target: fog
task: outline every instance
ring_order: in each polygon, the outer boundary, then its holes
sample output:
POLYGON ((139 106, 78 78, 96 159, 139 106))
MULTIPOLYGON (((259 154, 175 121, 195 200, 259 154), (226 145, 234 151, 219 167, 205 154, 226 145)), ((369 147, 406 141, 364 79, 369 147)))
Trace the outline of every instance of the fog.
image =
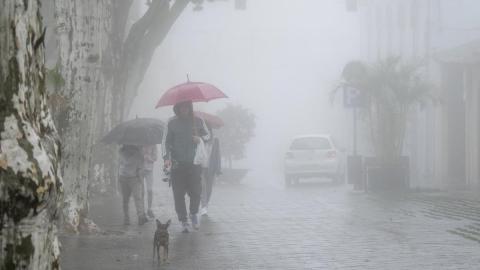
POLYGON ((359 18, 346 11, 344 1, 329 1, 307 0, 297 1, 279 0, 248 1, 247 10, 235 10, 232 2, 205 3, 203 10, 198 12, 188 8, 176 22, 166 39, 157 50, 133 106, 131 115, 160 117, 164 119, 172 115, 171 108, 155 110, 154 105, 163 92, 171 86, 185 82, 187 72, 192 81, 202 81, 214 84, 229 95, 229 99, 195 104, 195 108, 209 112, 215 112, 229 102, 247 107, 256 117, 255 137, 248 145, 248 160, 240 162, 238 166, 247 167, 257 172, 259 168, 280 173, 280 169, 288 142, 294 136, 299 134, 322 133, 335 135, 344 144, 347 140, 345 132, 347 116, 339 105, 333 106, 329 99, 329 93, 335 86, 346 62, 363 54, 359 24, 359 18))
POLYGON ((24 0, 0 2, 0 269, 224 269, 479 269, 480 259, 480 0, 24 0), (195 110, 206 112, 192 116, 191 100, 195 110))

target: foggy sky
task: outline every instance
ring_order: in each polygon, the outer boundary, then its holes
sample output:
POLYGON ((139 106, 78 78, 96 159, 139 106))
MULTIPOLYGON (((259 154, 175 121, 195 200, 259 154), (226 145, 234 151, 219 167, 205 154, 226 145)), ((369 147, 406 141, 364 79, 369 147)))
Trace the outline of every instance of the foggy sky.
POLYGON ((159 117, 165 119, 173 114, 170 107, 158 110, 153 109, 162 92, 172 86, 184 82, 188 72, 192 81, 202 81, 212 83, 227 93, 230 99, 195 104, 195 108, 209 112, 214 112, 224 107, 226 102, 240 104, 249 109, 256 115, 256 136, 249 145, 247 153, 248 159, 239 166, 270 169, 281 165, 289 141, 294 135, 316 133, 328 133, 334 135, 348 146, 349 137, 345 135, 348 116, 339 104, 332 106, 329 100, 329 93, 337 81, 344 64, 362 54, 359 20, 355 14, 346 11, 344 1, 332 0, 250 0, 246 12, 233 9, 233 1, 209 3, 205 2, 203 11, 195 13, 190 5, 177 21, 166 39, 157 50, 133 107, 131 115, 159 117))

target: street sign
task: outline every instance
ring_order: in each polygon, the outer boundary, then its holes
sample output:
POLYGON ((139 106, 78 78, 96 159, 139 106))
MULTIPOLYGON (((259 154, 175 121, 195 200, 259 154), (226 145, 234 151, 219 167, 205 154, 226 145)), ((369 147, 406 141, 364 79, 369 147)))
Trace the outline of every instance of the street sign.
POLYGON ((344 86, 343 90, 344 98, 344 106, 348 108, 356 108, 364 106, 365 100, 361 90, 358 89, 350 86, 344 86))

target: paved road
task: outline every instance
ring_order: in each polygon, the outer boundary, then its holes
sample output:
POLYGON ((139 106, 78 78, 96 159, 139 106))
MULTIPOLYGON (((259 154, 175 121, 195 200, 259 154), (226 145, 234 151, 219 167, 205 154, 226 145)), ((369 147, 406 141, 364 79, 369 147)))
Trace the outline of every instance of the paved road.
POLYGON ((170 230, 171 238, 171 254, 168 265, 152 264, 152 241, 154 225, 150 223, 141 227, 134 225, 127 227, 122 226, 119 197, 93 203, 91 215, 106 232, 100 235, 80 236, 62 235, 63 269, 207 269, 211 270, 222 269, 480 269, 480 202, 473 199, 460 199, 440 194, 412 194, 405 197, 392 198, 354 192, 347 186, 333 185, 325 181, 305 183, 287 190, 275 178, 267 182, 259 176, 250 176, 238 185, 216 185, 208 218, 203 218, 201 230, 188 234, 182 234, 174 215, 170 190, 161 182, 156 186, 155 211, 162 221, 171 218, 173 222, 170 230))

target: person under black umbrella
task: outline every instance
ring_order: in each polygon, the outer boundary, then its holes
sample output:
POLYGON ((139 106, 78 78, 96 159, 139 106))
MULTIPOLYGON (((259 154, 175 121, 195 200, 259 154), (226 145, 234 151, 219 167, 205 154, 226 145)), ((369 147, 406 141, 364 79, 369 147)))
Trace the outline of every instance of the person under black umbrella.
POLYGON ((148 221, 145 214, 144 199, 144 177, 147 182, 148 203, 149 215, 153 216, 151 209, 151 204, 152 196, 150 183, 153 177, 151 173, 153 166, 153 151, 156 150, 156 144, 161 143, 163 135, 164 123, 158 119, 148 118, 137 118, 121 123, 116 126, 106 135, 100 140, 104 143, 109 144, 118 144, 122 145, 119 151, 119 164, 118 179, 120 186, 123 199, 124 225, 130 225, 129 210, 129 199, 133 196, 138 218, 138 224, 142 225, 148 221), (151 155, 145 156, 144 147, 152 151, 151 155))

